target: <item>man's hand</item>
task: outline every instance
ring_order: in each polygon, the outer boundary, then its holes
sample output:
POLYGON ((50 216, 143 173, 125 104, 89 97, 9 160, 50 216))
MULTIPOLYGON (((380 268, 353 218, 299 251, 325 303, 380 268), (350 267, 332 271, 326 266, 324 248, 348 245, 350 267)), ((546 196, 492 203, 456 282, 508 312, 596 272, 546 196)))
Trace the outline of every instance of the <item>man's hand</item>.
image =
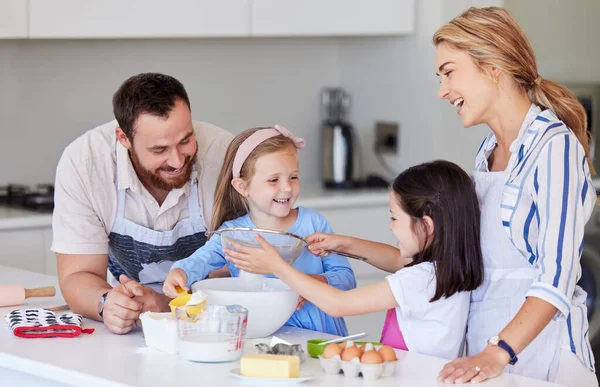
POLYGON ((156 292, 150 288, 142 285, 122 274, 118 280, 133 294, 133 300, 141 304, 142 306, 140 314, 147 311, 154 312, 168 312, 170 309, 168 305, 171 299, 167 296, 156 292))
POLYGON ((170 312, 169 302, 172 300, 169 296, 155 292, 153 289, 147 287, 143 287, 144 291, 144 296, 137 296, 133 298, 134 301, 142 303, 142 308, 141 313, 149 311, 150 312, 170 312))
POLYGON ((122 274, 119 279, 120 284, 109 291, 104 305, 103 316, 103 321, 106 327, 112 332, 119 334, 125 334, 132 330, 134 326, 139 326, 139 315, 144 312, 148 311, 157 312, 165 312, 169 310, 168 305, 170 298, 140 284, 136 281, 122 274))
POLYGON ((143 287, 138 283, 122 275, 123 282, 109 291, 104 304, 103 315, 103 321, 105 326, 112 332, 119 334, 123 334, 128 333, 132 329, 142 310, 142 303, 132 299, 138 295, 143 295, 143 287))

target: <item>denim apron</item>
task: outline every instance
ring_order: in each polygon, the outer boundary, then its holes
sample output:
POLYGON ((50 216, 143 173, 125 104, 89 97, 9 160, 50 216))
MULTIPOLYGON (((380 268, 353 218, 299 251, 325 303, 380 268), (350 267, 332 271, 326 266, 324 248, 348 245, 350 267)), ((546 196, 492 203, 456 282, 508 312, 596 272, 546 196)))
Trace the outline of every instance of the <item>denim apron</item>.
POLYGON ((113 287, 122 273, 162 294, 162 285, 173 263, 189 256, 206 243, 207 239, 205 234, 206 230, 200 210, 198 194, 198 172, 194 166, 190 180, 190 193, 187 198, 189 213, 189 218, 179 220, 173 229, 168 231, 157 231, 137 224, 125 218, 126 189, 117 189, 118 200, 116 217, 109 238, 108 269, 113 278, 109 274, 109 282, 113 287))
MULTIPOLYGON (((477 171, 472 174, 481 208, 481 243, 485 273, 484 283, 471 294, 471 299, 467 331, 467 355, 472 356, 481 352, 486 347, 488 338, 499 334, 515 316, 526 300, 525 296, 538 273, 535 267, 530 264, 510 240, 502 224, 501 201, 508 172, 483 172, 477 171)), ((554 380, 557 370, 559 357, 563 340, 563 333, 566 329, 564 319, 553 319, 543 330, 518 356, 518 362, 515 366, 508 365, 503 371, 542 380, 554 380)))

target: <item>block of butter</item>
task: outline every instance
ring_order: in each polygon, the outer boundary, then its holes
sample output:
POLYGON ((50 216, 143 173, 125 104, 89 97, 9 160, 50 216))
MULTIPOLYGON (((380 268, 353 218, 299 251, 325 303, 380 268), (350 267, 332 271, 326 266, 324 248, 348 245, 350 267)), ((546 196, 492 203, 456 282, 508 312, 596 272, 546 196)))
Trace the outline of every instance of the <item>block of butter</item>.
POLYGON ((247 354, 242 357, 240 361, 240 374, 247 377, 268 378, 295 378, 299 377, 300 360, 298 356, 292 355, 255 354, 247 354))

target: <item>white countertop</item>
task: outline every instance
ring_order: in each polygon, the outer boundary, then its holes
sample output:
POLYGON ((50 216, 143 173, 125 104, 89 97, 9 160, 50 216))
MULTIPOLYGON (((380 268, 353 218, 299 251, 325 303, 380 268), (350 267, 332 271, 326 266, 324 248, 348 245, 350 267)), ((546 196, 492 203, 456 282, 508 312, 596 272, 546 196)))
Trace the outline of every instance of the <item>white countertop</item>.
POLYGON ((33 228, 44 228, 51 227, 52 223, 52 213, 43 213, 22 209, 0 206, 0 231, 33 228))
MULTIPOLYGON (((388 205, 389 201, 389 192, 387 188, 340 189, 324 189, 320 181, 312 180, 302 181, 300 198, 297 201, 296 205, 317 209, 325 209, 355 207, 357 206, 364 207, 375 205, 388 205)), ((42 213, 23 209, 0 206, 0 231, 33 228, 48 228, 52 226, 52 213, 42 213)))
MULTIPOLYGON (((97 330, 91 335, 83 334, 76 338, 54 338, 24 339, 13 336, 4 322, 0 323, 0 381, 10 381, 10 386, 29 383, 45 386, 77 385, 86 386, 192 386, 196 385, 217 386, 253 385, 230 377, 230 371, 239 367, 239 362, 212 364, 193 363, 181 359, 174 355, 165 354, 145 346, 141 329, 122 336, 108 332, 101 323, 85 319, 83 327, 92 327, 97 330)), ((394 376, 367 383, 379 386, 438 386, 437 375, 446 360, 398 350, 398 368, 394 376)), ((328 375, 321 371, 318 360, 308 357, 301 369, 315 376, 303 385, 326 386, 338 385, 351 386, 364 386, 366 382, 361 378, 352 379, 341 375, 328 375)), ((0 266, 0 284, 21 283, 28 287, 35 287, 58 284, 56 277, 0 266)), ((485 382, 484 386, 540 387, 557 385, 507 374, 485 382)), ((307 339, 331 336, 322 333, 287 327, 278 331, 275 335, 291 342, 305 345, 307 339)), ((23 307, 48 307, 62 305, 64 302, 60 293, 50 299, 28 299, 23 307)), ((4 321, 4 315, 16 307, 0 308, 0 315, 4 321)), ((248 340, 245 351, 252 351, 254 340, 248 340)))
POLYGON ((371 205, 389 205, 389 192, 388 188, 370 188, 348 189, 325 189, 320 181, 312 180, 307 181, 301 180, 301 191, 296 204, 300 206, 309 207, 318 210, 322 208, 330 209, 335 208, 352 207, 356 206, 367 207, 371 205))

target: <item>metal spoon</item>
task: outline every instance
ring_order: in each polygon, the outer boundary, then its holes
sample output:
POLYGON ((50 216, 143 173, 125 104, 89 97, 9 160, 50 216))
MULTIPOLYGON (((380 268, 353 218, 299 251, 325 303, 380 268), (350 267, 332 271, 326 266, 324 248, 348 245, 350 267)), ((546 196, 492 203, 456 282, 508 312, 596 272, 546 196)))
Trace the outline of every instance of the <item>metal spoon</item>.
POLYGON ((356 334, 334 339, 320 343, 318 344, 320 345, 324 345, 332 343, 337 343, 342 342, 348 340, 352 340, 362 338, 367 336, 368 334, 364 332, 362 333, 356 334))
POLYGON ((366 258, 352 254, 338 251, 332 250, 326 250, 330 253, 331 253, 349 258, 359 260, 365 262, 369 261, 366 258))

